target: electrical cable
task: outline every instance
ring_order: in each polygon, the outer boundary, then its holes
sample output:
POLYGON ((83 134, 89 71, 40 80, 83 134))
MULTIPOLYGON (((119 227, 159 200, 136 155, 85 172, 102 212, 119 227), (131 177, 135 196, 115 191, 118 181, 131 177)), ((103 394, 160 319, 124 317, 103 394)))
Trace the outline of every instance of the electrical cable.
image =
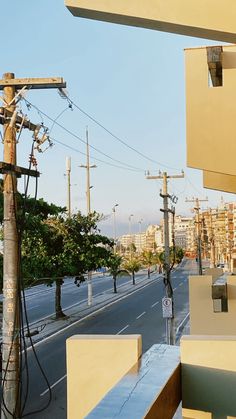
POLYGON ((97 125, 105 131, 114 139, 118 141, 126 147, 133 151, 145 159, 153 163, 166 168, 173 170, 180 170, 178 169, 170 166, 166 164, 162 163, 147 156, 146 155, 130 145, 122 139, 113 133, 107 128, 97 120, 85 111, 66 95, 65 95, 68 101, 76 108, 82 113, 86 116, 97 125))
MULTIPOLYGON (((75 138, 84 144, 87 145, 86 141, 61 124, 41 110, 35 105, 30 102, 26 99, 24 97, 24 101, 31 106, 36 109, 39 113, 43 115, 51 121, 55 123, 56 125, 75 138)), ((144 169, 139 168, 114 158, 107 154, 90 144, 89 147, 97 152, 102 155, 117 163, 119 163, 130 168, 135 169, 135 170, 144 172, 144 169)))
POLYGON ((67 107, 63 110, 62 110, 54 120, 50 129, 48 133, 50 135, 52 131, 54 126, 59 118, 63 115, 63 113, 69 109, 69 107, 67 107))
MULTIPOLYGON (((22 287, 22 295, 24 311, 27 332, 30 342, 31 346, 36 362, 49 390, 49 397, 48 401, 44 407, 28 413, 24 413, 25 405, 26 407, 27 398, 26 398, 21 414, 21 418, 26 417, 43 411, 48 408, 49 404, 51 403, 52 395, 50 384, 38 358, 31 335, 30 330, 27 310, 23 278, 21 275, 22 287)), ((21 232, 22 234, 24 224, 26 219, 25 220, 26 206, 27 194, 29 183, 29 174, 28 177, 25 191, 24 192, 24 199, 23 216, 22 218, 23 222, 21 228, 21 232)), ((35 206, 36 204, 38 185, 38 179, 36 176, 35 198, 34 196, 35 202, 35 206)), ((31 151, 31 157, 33 156, 34 144, 33 140, 31 151)), ((30 158, 29 166, 29 170, 31 169, 32 159, 30 158)), ((27 359, 27 349, 25 352, 27 359)), ((21 249, 21 246, 18 247, 21 249)), ((21 252, 20 255, 21 257, 21 252)))
MULTIPOLYGON (((140 168, 140 170, 133 169, 126 167, 116 165, 105 161, 94 157, 94 156, 91 155, 91 159, 95 161, 101 162, 112 167, 113 167, 117 168, 134 172, 143 172, 140 168)), ((52 141, 61 145, 69 149, 82 155, 86 156, 86 153, 83 152, 73 147, 68 145, 68 144, 62 142, 51 137, 51 139, 52 141)))

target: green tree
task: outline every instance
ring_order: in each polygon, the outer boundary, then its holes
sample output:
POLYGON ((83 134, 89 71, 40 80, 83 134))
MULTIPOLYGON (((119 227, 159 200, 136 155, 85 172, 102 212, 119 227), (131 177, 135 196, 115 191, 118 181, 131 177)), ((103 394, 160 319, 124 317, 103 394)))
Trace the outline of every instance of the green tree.
MULTIPOLYGON (((38 224, 39 220, 34 218, 32 221, 36 223, 38 228, 36 234, 29 236, 23 241, 24 259, 24 267, 29 263, 31 271, 35 277, 43 276, 48 285, 56 284, 55 301, 55 308, 56 318, 61 318, 65 317, 61 305, 61 287, 63 283, 63 276, 69 276, 76 277, 75 282, 84 280, 86 272, 94 270, 106 265, 106 262, 111 253, 112 241, 106 237, 99 234, 97 223, 101 216, 95 213, 84 217, 80 212, 70 218, 66 218, 60 215, 43 220, 38 224)), ((29 266, 27 266, 27 271, 29 271, 29 266)))
POLYGON ((135 284, 135 273, 136 273, 140 270, 141 266, 141 264, 140 260, 136 258, 132 258, 131 260, 126 260, 123 265, 124 269, 129 272, 132 276, 132 282, 134 286, 135 284))

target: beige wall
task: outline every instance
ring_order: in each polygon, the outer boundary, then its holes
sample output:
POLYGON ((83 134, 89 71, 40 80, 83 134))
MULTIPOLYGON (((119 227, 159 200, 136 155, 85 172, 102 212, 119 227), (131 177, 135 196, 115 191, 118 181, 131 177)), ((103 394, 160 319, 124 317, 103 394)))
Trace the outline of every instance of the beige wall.
MULTIPOLYGON (((227 398, 230 391, 233 393, 235 389, 231 389, 232 383, 232 377, 236 370, 236 336, 196 336, 182 336, 180 344, 182 371, 183 409, 182 411, 183 419, 209 419, 213 418, 212 412, 217 408, 216 399, 222 397, 222 406, 225 400, 228 403, 223 408, 226 412, 230 407, 227 398), (194 395, 193 392, 198 393, 196 382, 196 367, 199 367, 198 375, 199 387, 201 386, 201 378, 205 368, 212 375, 216 370, 216 377, 220 376, 219 373, 222 369, 222 377, 224 377, 224 388, 220 388, 220 393, 218 383, 216 378, 214 387, 214 375, 213 380, 209 381, 208 393, 205 397, 209 399, 208 411, 204 411, 190 408, 189 404, 199 402, 195 400, 201 395, 201 388, 199 388, 200 393, 194 395), (188 394, 188 399, 186 402, 184 394, 187 390, 188 394), (189 377, 192 373, 195 375, 193 380, 189 377), (188 403, 187 409, 185 404, 188 403), (229 373, 227 377, 227 372, 229 373)), ((224 417, 228 419, 235 418, 235 416, 217 415, 213 417, 224 417)), ((200 405, 203 400, 199 400, 200 405)))
POLYGON ((186 104, 187 126, 187 165, 190 167, 236 176, 235 153, 235 100, 234 87, 236 84, 236 46, 223 46, 222 60, 223 72, 223 86, 217 87, 209 87, 208 82, 209 78, 206 48, 187 49, 185 53, 186 57, 186 104))
POLYGON ((84 17, 111 22, 144 27, 163 31, 176 33, 236 43, 235 27, 236 15, 236 5, 235 0, 167 0, 85 0, 65 0, 65 4, 74 15, 84 17))
POLYGON ((228 300, 228 312, 218 313, 213 313, 213 302, 211 294, 212 276, 189 276, 189 292, 190 314, 190 334, 213 335, 236 335, 236 276, 230 276, 227 278, 228 300))
POLYGON ((230 193, 235 193, 236 191, 236 176, 226 175, 220 173, 205 171, 203 171, 203 185, 205 188, 217 190, 230 193))
POLYGON ((66 343, 67 357, 67 395, 68 419, 82 419, 91 411, 104 396, 129 370, 138 360, 141 356, 142 350, 142 343, 140 335, 117 335, 113 336, 93 335, 77 335, 67 339, 66 343))

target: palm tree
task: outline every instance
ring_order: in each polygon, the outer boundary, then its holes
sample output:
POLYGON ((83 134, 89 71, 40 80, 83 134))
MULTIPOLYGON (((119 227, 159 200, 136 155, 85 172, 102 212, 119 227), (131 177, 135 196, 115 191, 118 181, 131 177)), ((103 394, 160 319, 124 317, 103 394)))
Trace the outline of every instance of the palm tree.
POLYGON ((124 269, 121 268, 122 263, 123 259, 122 257, 116 254, 111 254, 108 260, 107 265, 108 266, 110 275, 113 277, 113 281, 114 293, 117 293, 117 278, 120 274, 121 275, 126 272, 127 273, 124 269))
POLYGON ((123 265, 124 269, 129 272, 132 276, 132 280, 134 286, 135 284, 135 273, 139 271, 141 267, 141 262, 137 258, 133 258, 130 260, 126 260, 123 265))
POLYGON ((150 269, 152 265, 154 262, 153 253, 150 251, 144 251, 142 254, 141 259, 144 265, 144 266, 148 267, 148 278, 150 278, 150 269))

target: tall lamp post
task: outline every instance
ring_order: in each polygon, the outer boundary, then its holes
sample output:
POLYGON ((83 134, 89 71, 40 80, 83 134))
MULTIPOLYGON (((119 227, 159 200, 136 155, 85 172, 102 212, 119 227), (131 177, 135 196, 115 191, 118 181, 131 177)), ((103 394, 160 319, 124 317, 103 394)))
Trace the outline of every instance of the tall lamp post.
POLYGON ((132 217, 135 215, 131 214, 130 213, 129 220, 129 230, 130 246, 130 260, 132 257, 132 248, 131 250, 132 246, 131 231, 131 225, 132 217))
POLYGON ((117 208, 119 204, 115 204, 113 208, 112 207, 113 217, 113 229, 114 235, 113 233, 114 241, 114 253, 116 253, 116 206, 117 208))
POLYGON ((72 217, 71 216, 71 157, 67 157, 66 160, 66 166, 67 184, 67 208, 68 218, 72 217))
POLYGON ((141 218, 138 223, 139 225, 139 252, 141 255, 141 225, 143 221, 143 219, 141 218))
MULTIPOLYGON (((98 166, 94 165, 90 165, 89 143, 89 141, 88 126, 86 129, 86 152, 87 160, 86 165, 80 165, 81 168, 85 168, 87 176, 86 177, 87 188, 86 188, 87 208, 87 215, 91 215, 91 206, 90 191, 92 187, 91 185, 90 187, 90 170, 91 168, 95 168, 98 166)), ((92 304, 93 297, 92 292, 92 272, 88 272, 88 306, 91 306, 92 304)))

